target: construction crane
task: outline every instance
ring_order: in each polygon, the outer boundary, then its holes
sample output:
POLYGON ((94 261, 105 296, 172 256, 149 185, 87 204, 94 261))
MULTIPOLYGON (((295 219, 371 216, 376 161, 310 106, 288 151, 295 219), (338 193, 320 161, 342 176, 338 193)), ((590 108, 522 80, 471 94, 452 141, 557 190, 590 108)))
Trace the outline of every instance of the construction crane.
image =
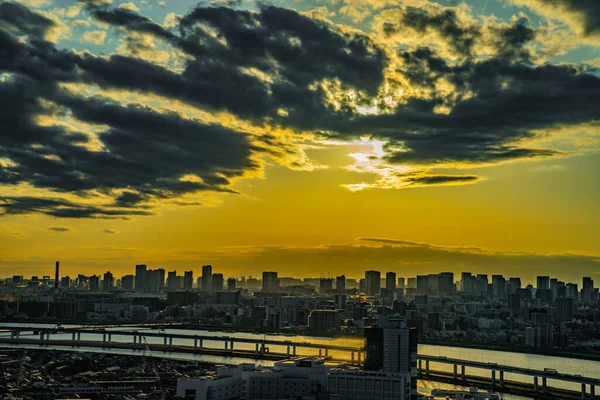
MULTIPOLYGON (((145 336, 142 336, 144 346, 143 363, 142 369, 145 371, 147 362, 147 358, 148 354, 153 360, 154 358, 148 342, 145 336)), ((157 369, 154 361, 151 362, 152 369, 160 390, 162 394, 160 399, 165 400, 166 398, 166 392, 163 387, 160 376, 157 369)))

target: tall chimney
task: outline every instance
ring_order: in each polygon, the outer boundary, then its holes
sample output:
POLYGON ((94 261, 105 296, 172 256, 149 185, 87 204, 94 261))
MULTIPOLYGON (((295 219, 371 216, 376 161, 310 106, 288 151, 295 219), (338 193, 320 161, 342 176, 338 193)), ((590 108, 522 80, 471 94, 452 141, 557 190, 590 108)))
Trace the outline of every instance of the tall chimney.
POLYGON ((55 276, 55 289, 58 289, 59 287, 59 261, 56 261, 55 276))

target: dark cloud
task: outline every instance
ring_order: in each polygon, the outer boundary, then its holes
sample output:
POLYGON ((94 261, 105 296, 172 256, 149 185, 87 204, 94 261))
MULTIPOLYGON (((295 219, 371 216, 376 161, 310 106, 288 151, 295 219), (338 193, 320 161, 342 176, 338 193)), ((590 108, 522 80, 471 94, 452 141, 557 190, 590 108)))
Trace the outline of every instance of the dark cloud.
POLYGON ((20 4, 8 2, 4 2, 0 4, 0 28, 17 35, 26 35, 38 38, 43 38, 50 28, 55 26, 54 22, 47 18, 31 11, 26 7, 20 4))
POLYGON ((89 205, 85 205, 58 198, 46 198, 26 196, 6 196, 0 198, 0 208, 4 209, 4 213, 0 215, 21 215, 34 213, 63 218, 75 218, 122 219, 126 219, 131 216, 141 216, 154 215, 152 212, 139 210, 123 209, 100 206, 89 205))
POLYGON ((121 8, 115 8, 111 9, 104 7, 93 6, 89 9, 92 16, 98 20, 111 25, 125 28, 136 32, 145 33, 161 38, 168 41, 176 41, 177 37, 172 33, 148 18, 140 15, 133 11, 121 8))
POLYGON ((110 229, 106 229, 102 230, 103 233, 110 234, 117 234, 118 232, 118 231, 110 229))
MULTIPOLYGON (((323 134, 343 139, 355 138, 367 132, 387 141, 387 160, 396 163, 431 164, 450 162, 482 163, 558 154, 554 149, 525 149, 518 143, 532 137, 532 130, 599 119, 600 78, 568 65, 531 65, 525 45, 535 36, 524 20, 495 30, 497 54, 485 60, 469 57, 453 65, 428 48, 401 51, 402 75, 413 88, 430 93, 405 100, 386 115, 361 116, 344 100, 334 109, 319 83, 324 79, 337 80, 343 89, 358 91, 370 101, 383 83, 387 59, 383 51, 365 35, 337 32, 331 27, 290 10, 264 5, 256 13, 223 7, 197 7, 181 19, 178 27, 170 30, 135 12, 112 8, 99 1, 88 1, 86 10, 97 19, 125 31, 151 35, 186 53, 188 59, 180 72, 132 56, 112 55, 104 57, 60 49, 43 39, 55 23, 19 4, 0 3, 0 72, 7 74, 0 82, 0 157, 11 162, 0 164, 0 183, 7 185, 26 183, 36 188, 80 196, 82 203, 44 198, 7 197, 1 206, 7 214, 34 212, 56 216, 102 218, 148 214, 154 199, 170 199, 176 205, 181 195, 202 191, 231 192, 231 181, 261 167, 255 162, 257 153, 288 154, 290 149, 277 145, 277 139, 266 134, 252 141, 246 132, 188 119, 176 113, 163 113, 139 104, 122 105, 98 96, 82 98, 61 88, 60 83, 80 83, 156 94, 213 110, 224 110, 260 125, 323 130, 323 134), (38 115, 62 116, 108 127, 91 140, 86 133, 37 124, 38 115), (99 194, 113 198, 106 206, 89 206, 83 200, 99 194), (443 94, 435 89, 440 82, 451 82, 456 89, 443 94)), ((416 30, 436 29, 464 56, 473 54, 473 40, 479 28, 461 26, 453 11, 434 15, 418 13, 402 23, 416 30)), ((473 176, 410 176, 416 186, 475 181, 473 176)))
POLYGON ((496 40, 495 44, 497 49, 498 56, 505 59, 516 61, 531 61, 532 57, 531 52, 524 46, 528 43, 535 39, 536 34, 535 30, 528 26, 528 19, 521 18, 512 25, 508 26, 496 27, 491 28, 495 33, 494 37, 496 40))
POLYGON ((71 228, 59 226, 55 226, 53 227, 48 227, 47 230, 49 230, 57 232, 69 232, 73 231, 71 228))
POLYGON ((403 29, 412 29, 421 34, 425 34, 431 32, 436 32, 443 37, 454 50, 461 56, 473 56, 473 48, 478 38, 481 34, 479 27, 461 23, 453 9, 448 9, 435 13, 431 13, 425 10, 413 8, 408 8, 397 25, 388 23, 384 26, 384 31, 388 36, 402 32, 403 29))
POLYGON ((600 2, 596 0, 562 0, 558 1, 554 0, 531 0, 532 2, 536 2, 542 5, 557 8, 555 7, 560 7, 569 11, 577 14, 582 18, 584 34, 587 35, 595 35, 600 34, 600 2))
POLYGON ((269 268, 277 269, 282 275, 302 271, 307 275, 319 276, 324 270, 334 274, 358 277, 364 276, 365 266, 385 265, 388 271, 401 271, 403 276, 412 276, 445 271, 454 272, 456 277, 463 271, 469 271, 473 273, 487 273, 491 271, 508 276, 519 276, 527 280, 535 281, 535 271, 543 270, 549 275, 568 281, 579 281, 582 276, 597 276, 600 270, 600 261, 597 257, 575 254, 546 254, 499 252, 473 247, 456 247, 382 238, 361 238, 364 244, 352 245, 324 245, 312 247, 272 246, 264 246, 245 250, 242 262, 222 256, 203 253, 202 258, 231 270, 238 270, 253 274, 269 268))
POLYGON ((437 185, 457 183, 472 183, 477 181, 481 178, 475 175, 424 175, 420 176, 412 176, 405 179, 411 184, 418 185, 437 185))
POLYGON ((129 191, 125 191, 115 198, 115 202, 117 206, 123 207, 127 207, 136 206, 140 203, 147 201, 149 198, 149 196, 144 194, 129 191))
POLYGON ((546 65, 536 66, 512 62, 508 58, 498 57, 482 61, 470 60, 451 65, 429 49, 402 52, 401 56, 405 59, 404 73, 414 86, 433 89, 438 81, 443 79, 453 83, 457 88, 447 97, 434 91, 433 98, 423 99, 414 98, 402 105, 391 115, 365 117, 339 129, 358 134, 367 129, 377 136, 388 140, 388 158, 391 162, 400 163, 434 164, 452 162, 484 163, 556 155, 558 151, 551 149, 525 148, 520 144, 521 140, 532 138, 536 129, 546 129, 558 126, 584 123, 600 118, 600 110, 596 105, 600 100, 600 78, 572 65, 546 65), (439 113, 435 111, 438 106, 447 106, 449 113, 439 113))
POLYGON ((386 59, 383 51, 363 35, 336 33, 323 23, 301 15, 294 11, 272 6, 262 6, 259 13, 237 10, 226 7, 198 7, 181 19, 178 35, 131 11, 93 7, 90 12, 96 18, 129 31, 148 34, 166 41, 193 57, 181 74, 127 57, 112 57, 108 60, 88 57, 79 65, 87 71, 88 78, 104 85, 148 91, 184 100, 191 103, 230 111, 242 117, 261 120, 268 119, 305 128, 317 127, 319 119, 332 118, 333 110, 326 104, 324 91, 310 86, 324 79, 339 79, 343 84, 374 94, 382 83, 386 59), (276 78, 267 82, 261 75, 276 78), (287 110, 284 117, 279 112, 280 108, 287 110), (253 68, 258 74, 248 73, 253 68))

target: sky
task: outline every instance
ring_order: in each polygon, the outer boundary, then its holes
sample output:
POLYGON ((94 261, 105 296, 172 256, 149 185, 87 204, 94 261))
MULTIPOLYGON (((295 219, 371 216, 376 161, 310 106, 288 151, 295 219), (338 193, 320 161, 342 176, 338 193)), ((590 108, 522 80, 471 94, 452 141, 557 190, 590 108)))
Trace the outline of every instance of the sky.
POLYGON ((539 274, 576 282, 589 275, 600 282, 600 2, 593 0, 277 0, 270 2, 241 1, 133 0, 22 0, 0 2, 0 276, 52 275, 54 262, 60 259, 62 274, 130 274, 138 263, 154 268, 200 271, 205 263, 228 276, 259 276, 262 270, 276 270, 282 276, 362 276, 365 270, 393 271, 404 277, 443 271, 503 274, 531 281, 539 274))

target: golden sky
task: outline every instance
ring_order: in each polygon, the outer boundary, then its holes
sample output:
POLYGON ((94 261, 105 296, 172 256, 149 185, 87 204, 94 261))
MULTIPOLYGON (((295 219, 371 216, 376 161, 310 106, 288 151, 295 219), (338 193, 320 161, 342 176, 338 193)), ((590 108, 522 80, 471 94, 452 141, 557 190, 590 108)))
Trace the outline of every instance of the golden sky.
POLYGON ((258 275, 267 268, 286 276, 346 275, 359 278, 367 268, 406 276, 443 271, 506 274, 530 280, 541 274, 573 281, 600 274, 599 196, 600 22, 591 17, 600 7, 584 1, 509 0, 469 1, 277 1, 267 7, 248 2, 196 5, 192 2, 27 0, 0 4, 0 142, 0 276, 52 275, 54 261, 60 260, 63 274, 133 273, 135 264, 144 263, 153 268, 199 271, 205 263, 227 276, 258 275))

